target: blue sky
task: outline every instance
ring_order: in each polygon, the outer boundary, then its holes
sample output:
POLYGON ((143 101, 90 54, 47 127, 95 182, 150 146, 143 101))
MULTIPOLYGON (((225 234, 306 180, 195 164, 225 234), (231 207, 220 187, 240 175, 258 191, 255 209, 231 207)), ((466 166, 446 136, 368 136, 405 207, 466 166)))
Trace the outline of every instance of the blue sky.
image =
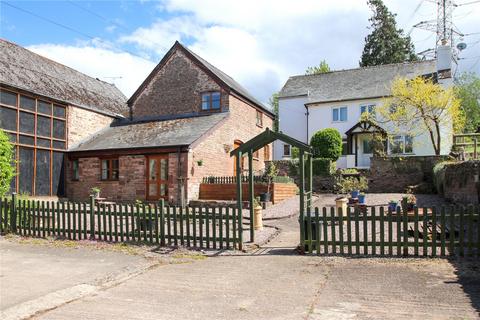
MULTIPOLYGON (((114 83, 129 97, 175 41, 179 40, 213 64, 232 76, 262 101, 267 102, 272 93, 279 90, 289 76, 303 73, 308 66, 315 65, 324 58, 334 70, 357 67, 359 59, 368 30, 369 9, 364 0, 295 0, 252 0, 234 1, 222 0, 102 1, 2 1, 0 3, 0 36, 92 76, 114 83)), ((418 53, 435 45, 434 33, 411 28, 416 22, 435 18, 435 5, 425 0, 384 0, 388 7, 398 14, 397 21, 406 32, 410 32, 418 53)), ((454 23, 463 33, 473 33, 462 40, 468 44, 468 48, 460 54, 459 70, 480 73, 480 25, 477 20, 480 15, 480 2, 459 7, 454 11, 454 23)))

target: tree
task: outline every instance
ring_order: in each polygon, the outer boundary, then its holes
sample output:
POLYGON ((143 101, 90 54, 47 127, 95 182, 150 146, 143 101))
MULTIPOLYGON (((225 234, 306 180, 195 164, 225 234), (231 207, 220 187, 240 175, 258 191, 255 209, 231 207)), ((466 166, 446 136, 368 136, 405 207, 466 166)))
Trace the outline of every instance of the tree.
POLYGON ((274 132, 278 132, 279 130, 279 93, 277 92, 275 93, 273 93, 269 100, 269 103, 275 115, 275 117, 273 125, 273 130, 274 132))
POLYGON ((365 39, 365 44, 361 58, 360 65, 362 67, 404 62, 407 61, 416 61, 418 58, 415 53, 414 47, 409 36, 403 36, 403 29, 397 29, 395 18, 396 14, 392 14, 385 5, 382 0, 368 0, 367 2, 373 12, 373 16, 369 19, 372 31, 365 39))
POLYGON ((473 73, 464 73, 455 81, 456 83, 455 90, 457 98, 461 100, 461 107, 464 114, 467 115, 466 120, 465 126, 463 130, 464 133, 472 133, 477 131, 480 126, 480 78, 473 73))
POLYGON ((398 134, 407 132, 412 137, 421 135, 427 132, 436 155, 439 155, 441 148, 442 130, 449 129, 446 134, 451 134, 451 128, 455 132, 459 132, 463 127, 465 121, 463 112, 460 107, 460 101, 456 96, 453 88, 444 89, 438 84, 429 79, 418 77, 412 80, 399 78, 394 81, 392 85, 392 97, 385 99, 384 103, 376 108, 377 118, 377 122, 387 123, 394 132, 398 134))
POLYGON ((308 67, 305 72, 305 75, 314 75, 319 74, 326 73, 331 71, 329 66, 327 62, 324 60, 322 60, 318 66, 308 67))
POLYGON ((321 130, 317 131, 311 138, 310 143, 313 148, 314 158, 326 158, 330 159, 334 161, 338 160, 342 153, 342 138, 339 131, 334 128, 328 128, 321 130))
POLYGON ((8 191, 10 189, 10 185, 11 181, 15 174, 15 170, 12 164, 14 161, 13 145, 11 144, 7 135, 4 131, 0 129, 0 197, 4 196, 8 191))

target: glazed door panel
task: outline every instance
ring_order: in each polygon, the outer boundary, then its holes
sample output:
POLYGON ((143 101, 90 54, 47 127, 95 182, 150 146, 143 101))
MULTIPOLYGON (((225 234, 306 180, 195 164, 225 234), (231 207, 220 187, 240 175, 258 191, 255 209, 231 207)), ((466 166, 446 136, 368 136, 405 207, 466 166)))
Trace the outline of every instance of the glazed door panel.
POLYGON ((158 155, 154 156, 147 156, 147 185, 146 189, 147 193, 146 196, 147 200, 152 200, 167 199, 168 195, 168 155, 158 155))

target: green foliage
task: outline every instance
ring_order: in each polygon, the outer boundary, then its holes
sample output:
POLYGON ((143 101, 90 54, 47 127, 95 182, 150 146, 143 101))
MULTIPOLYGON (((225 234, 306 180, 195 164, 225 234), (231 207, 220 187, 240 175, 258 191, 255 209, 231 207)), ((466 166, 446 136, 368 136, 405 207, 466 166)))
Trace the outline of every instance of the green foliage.
POLYGON ((334 161, 338 160, 342 153, 342 138, 339 131, 334 128, 327 128, 316 132, 311 138, 310 143, 314 150, 314 158, 328 158, 334 161))
POLYGON ((285 176, 275 176, 277 177, 273 177, 272 180, 273 183, 294 183, 294 181, 291 177, 285 176))
POLYGON ((330 159, 326 158, 314 158, 312 162, 312 167, 313 175, 316 176, 329 176, 333 174, 331 173, 334 173, 336 169, 336 163, 330 159))
POLYGON ((368 181, 366 177, 362 176, 358 177, 359 178, 353 177, 349 177, 343 178, 345 177, 340 176, 336 183, 336 186, 340 193, 345 193, 343 194, 349 193, 355 190, 358 190, 363 192, 368 190, 368 181))
POLYGON ((463 113, 467 115, 465 125, 463 129, 463 133, 472 133, 477 131, 480 126, 480 78, 476 74, 472 73, 463 73, 455 82, 455 93, 458 99, 461 100, 461 108, 463 113))
POLYGON ((365 39, 365 44, 361 58, 360 65, 362 67, 404 62, 407 61, 414 61, 418 60, 414 47, 409 36, 404 36, 402 29, 397 29, 395 18, 396 14, 391 13, 385 5, 382 0, 368 0, 368 4, 373 12, 373 16, 369 19, 372 31, 365 39))
POLYGON ((329 66, 327 62, 324 60, 322 60, 318 66, 308 67, 305 72, 305 75, 314 75, 318 74, 327 73, 331 71, 329 66))
POLYGON ((340 169, 340 174, 347 174, 354 175, 352 174, 357 174, 360 172, 357 169, 353 168, 343 168, 345 169, 340 169))
POLYGON ((9 190, 11 181, 15 175, 15 167, 11 165, 15 163, 14 158, 13 145, 11 144, 7 135, 4 131, 0 129, 0 197, 4 196, 9 190))
POLYGON ((291 158, 294 159, 299 159, 299 157, 300 151, 298 147, 292 147, 291 150, 291 158))
POLYGON ((274 132, 278 132, 279 130, 279 93, 277 92, 275 93, 273 93, 269 100, 269 103, 272 109, 274 114, 275 114, 275 118, 273 124, 273 130, 274 132))

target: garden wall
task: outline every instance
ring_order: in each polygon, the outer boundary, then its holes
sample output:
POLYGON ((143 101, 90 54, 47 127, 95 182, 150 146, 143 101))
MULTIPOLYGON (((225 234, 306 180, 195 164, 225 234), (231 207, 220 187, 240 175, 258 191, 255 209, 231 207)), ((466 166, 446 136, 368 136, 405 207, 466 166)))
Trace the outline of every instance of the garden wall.
POLYGON ((439 162, 451 159, 447 156, 409 156, 407 157, 372 157, 371 161, 369 181, 369 192, 404 192, 408 189, 418 193, 433 193, 433 167, 439 162))
MULTIPOLYGON (((200 186, 200 191, 199 200, 236 200, 236 192, 237 184, 210 184, 202 183, 200 186)), ((296 195, 299 187, 292 183, 272 183, 270 190, 272 194, 272 201, 274 204, 280 202, 296 195)), ((263 193, 267 192, 267 184, 254 184, 254 195, 259 196, 263 193)), ((242 186, 242 198, 247 201, 249 196, 248 184, 244 183, 242 186)))
POLYGON ((456 163, 450 163, 445 166, 445 174, 443 186, 444 197, 448 200, 459 203, 468 204, 480 204, 480 185, 479 181, 480 171, 480 160, 473 161, 469 161, 456 163))

